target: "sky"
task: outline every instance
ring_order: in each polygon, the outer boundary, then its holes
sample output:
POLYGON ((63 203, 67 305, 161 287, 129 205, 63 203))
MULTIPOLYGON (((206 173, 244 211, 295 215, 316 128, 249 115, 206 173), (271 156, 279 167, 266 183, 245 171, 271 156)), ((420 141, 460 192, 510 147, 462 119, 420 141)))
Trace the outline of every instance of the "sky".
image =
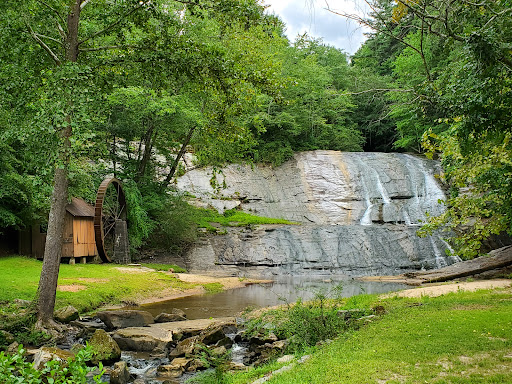
POLYGON ((365 9, 363 0, 264 0, 265 5, 270 5, 267 12, 277 14, 285 23, 287 27, 286 34, 291 42, 295 41, 297 35, 306 32, 311 36, 317 38, 323 38, 324 43, 334 46, 341 49, 350 54, 353 55, 365 40, 363 33, 367 31, 353 21, 332 13, 326 10, 328 2, 331 9, 344 13, 364 15, 365 9))

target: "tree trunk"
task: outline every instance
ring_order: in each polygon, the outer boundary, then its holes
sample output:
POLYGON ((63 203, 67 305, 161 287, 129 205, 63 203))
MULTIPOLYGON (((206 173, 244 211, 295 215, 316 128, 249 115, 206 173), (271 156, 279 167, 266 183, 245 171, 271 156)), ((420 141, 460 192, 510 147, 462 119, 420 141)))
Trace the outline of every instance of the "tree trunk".
POLYGON ((512 246, 507 246, 502 248, 497 249, 490 252, 488 257, 484 256, 458 263, 442 268, 436 270, 408 273, 404 274, 405 277, 423 281, 424 282, 441 282, 469 276, 480 274, 484 272, 496 269, 504 268, 512 266, 512 246))
MULTIPOLYGON (((70 139, 72 135, 71 120, 69 113, 66 118, 66 126, 60 133, 62 142, 59 155, 59 163, 56 167, 54 177, 54 185, 48 222, 48 228, 45 247, 43 264, 36 299, 37 325, 40 328, 49 330, 56 327, 53 321, 53 315, 55 304, 57 284, 62 253, 62 248, 64 224, 68 194, 68 171, 71 153, 71 143, 70 139)), ((71 62, 77 62, 79 50, 78 35, 81 0, 75 0, 67 17, 67 34, 65 40, 65 60, 71 62)))
POLYGON ((64 226, 65 212, 65 208, 67 203, 68 185, 68 173, 67 169, 57 168, 55 172, 54 181, 54 187, 51 204, 43 263, 37 295, 37 307, 38 323, 44 327, 53 320, 53 314, 55 303, 57 283, 60 265, 60 261, 62 252, 62 235, 64 226))
POLYGON ((193 126, 189 131, 187 136, 180 149, 172 165, 169 173, 166 178, 162 184, 163 189, 167 187, 170 181, 174 175, 175 173, 180 160, 184 154, 196 128, 196 126, 193 126))
POLYGON ((63 142, 59 158, 61 163, 56 168, 54 178, 54 185, 48 222, 48 228, 44 253, 44 257, 37 294, 37 306, 38 326, 45 328, 52 322, 56 295, 57 283, 62 253, 63 234, 68 192, 68 167, 70 160, 70 152, 71 148, 70 139, 72 133, 71 126, 71 119, 68 115, 67 120, 68 125, 62 132, 63 142))
POLYGON ((157 136, 157 131, 154 127, 151 121, 149 123, 149 127, 144 140, 144 150, 142 158, 140 161, 136 177, 133 179, 137 182, 143 178, 146 170, 147 165, 151 157, 152 149, 157 136))

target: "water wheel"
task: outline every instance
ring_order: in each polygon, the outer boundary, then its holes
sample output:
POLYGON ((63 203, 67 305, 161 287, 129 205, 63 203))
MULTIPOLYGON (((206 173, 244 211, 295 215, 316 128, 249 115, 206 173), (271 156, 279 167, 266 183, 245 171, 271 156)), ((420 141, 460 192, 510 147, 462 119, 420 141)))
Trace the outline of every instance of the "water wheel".
POLYGON ((103 262, 111 262, 114 255, 117 241, 116 234, 116 224, 120 221, 126 221, 126 201, 124 192, 120 180, 113 178, 106 178, 100 185, 97 195, 95 206, 94 224, 95 236, 95 240, 99 256, 103 262))

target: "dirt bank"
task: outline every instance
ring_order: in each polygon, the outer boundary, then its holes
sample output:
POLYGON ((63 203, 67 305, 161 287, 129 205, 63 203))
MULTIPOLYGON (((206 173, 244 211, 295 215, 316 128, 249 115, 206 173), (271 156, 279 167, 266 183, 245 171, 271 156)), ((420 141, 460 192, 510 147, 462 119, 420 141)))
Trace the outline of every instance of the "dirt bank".
MULTIPOLYGON (((181 281, 188 283, 201 284, 220 283, 224 290, 240 288, 253 284, 264 283, 270 283, 270 280, 264 280, 233 277, 217 277, 186 273, 171 273, 176 277, 181 281)), ((202 286, 198 286, 193 288, 180 290, 181 289, 170 288, 154 293, 149 297, 134 297, 131 304, 140 305, 175 299, 183 297, 202 294, 206 292, 202 286)), ((170 274, 171 272, 166 272, 170 274)))
POLYGON ((503 288, 509 288, 512 284, 512 280, 508 279, 495 279, 491 280, 486 280, 467 282, 457 282, 432 285, 421 287, 390 293, 382 296, 384 298, 388 298, 397 296, 400 297, 413 297, 418 298, 424 296, 434 297, 443 295, 448 293, 462 291, 474 291, 482 289, 503 288))

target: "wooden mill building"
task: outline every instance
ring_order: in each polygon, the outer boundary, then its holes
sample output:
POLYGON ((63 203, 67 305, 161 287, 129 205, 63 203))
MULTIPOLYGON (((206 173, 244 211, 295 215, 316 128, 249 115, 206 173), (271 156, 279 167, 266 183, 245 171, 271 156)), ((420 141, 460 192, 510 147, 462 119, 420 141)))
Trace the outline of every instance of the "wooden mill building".
MULTIPOLYGON (((93 261, 98 254, 96 247, 94 229, 94 207, 83 200, 78 198, 73 198, 70 204, 66 205, 66 213, 64 225, 62 253, 62 259, 71 263, 78 261, 83 263, 93 261)), ((19 243, 19 253, 24 254, 30 254, 34 257, 43 259, 46 234, 41 232, 39 225, 31 227, 26 231, 20 232, 19 243)))

